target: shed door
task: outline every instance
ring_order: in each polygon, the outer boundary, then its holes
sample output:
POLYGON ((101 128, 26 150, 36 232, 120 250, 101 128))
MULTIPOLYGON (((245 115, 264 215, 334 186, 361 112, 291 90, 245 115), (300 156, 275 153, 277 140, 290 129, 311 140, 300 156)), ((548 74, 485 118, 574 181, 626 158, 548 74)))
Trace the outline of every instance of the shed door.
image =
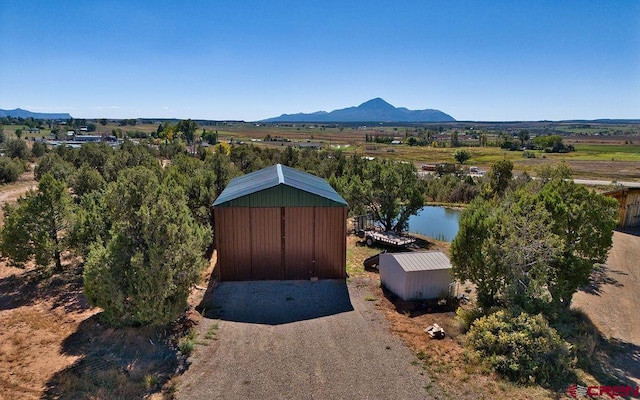
POLYGON ((285 267, 285 279, 293 280, 298 279, 306 280, 313 276, 314 238, 314 209, 311 207, 288 207, 284 209, 285 218, 284 253, 285 267))
POLYGON ((282 249, 281 209, 277 207, 271 207, 269 208, 251 208, 251 256, 252 263, 251 280, 283 280, 282 249))

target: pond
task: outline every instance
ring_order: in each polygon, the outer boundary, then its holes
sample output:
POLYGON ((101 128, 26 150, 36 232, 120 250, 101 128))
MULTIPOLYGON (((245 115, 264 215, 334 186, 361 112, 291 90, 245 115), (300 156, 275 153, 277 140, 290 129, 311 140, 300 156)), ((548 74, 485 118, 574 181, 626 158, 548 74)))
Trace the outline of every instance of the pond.
POLYGON ((458 231, 459 224, 460 210, 438 206, 424 206, 417 215, 409 217, 409 232, 416 233, 436 239, 450 242, 454 239, 458 231))

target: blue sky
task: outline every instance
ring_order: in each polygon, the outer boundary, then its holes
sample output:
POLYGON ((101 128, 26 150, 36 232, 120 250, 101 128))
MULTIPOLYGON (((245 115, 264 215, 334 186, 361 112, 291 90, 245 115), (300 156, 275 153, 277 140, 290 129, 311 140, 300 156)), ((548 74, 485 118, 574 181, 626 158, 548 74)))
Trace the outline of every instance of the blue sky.
POLYGON ((154 117, 257 120, 286 113, 324 111, 356 105, 380 96, 395 106, 413 109, 437 108, 460 120, 494 121, 617 118, 640 118, 640 0, 572 1, 374 1, 221 1, 21 1, 1 0, 0 13, 0 109, 22 108, 42 112, 67 112, 78 118, 119 118, 154 117))

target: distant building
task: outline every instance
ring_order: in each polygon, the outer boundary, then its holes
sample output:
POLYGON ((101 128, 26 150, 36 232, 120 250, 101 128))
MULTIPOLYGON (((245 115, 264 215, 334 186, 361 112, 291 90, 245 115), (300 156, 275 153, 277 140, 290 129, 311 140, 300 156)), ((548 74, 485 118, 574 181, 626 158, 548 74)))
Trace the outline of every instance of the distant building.
POLYGON ((400 140, 394 140, 389 144, 394 145, 398 145, 402 144, 402 141, 400 140))
POLYGON ((82 143, 91 142, 98 142, 102 141, 102 137, 97 135, 76 135, 75 137, 75 141, 78 142, 84 142, 82 143))
POLYGON ((316 150, 321 148, 321 144, 320 143, 316 143, 304 142, 302 143, 298 143, 297 146, 302 149, 307 148, 313 149, 316 150))

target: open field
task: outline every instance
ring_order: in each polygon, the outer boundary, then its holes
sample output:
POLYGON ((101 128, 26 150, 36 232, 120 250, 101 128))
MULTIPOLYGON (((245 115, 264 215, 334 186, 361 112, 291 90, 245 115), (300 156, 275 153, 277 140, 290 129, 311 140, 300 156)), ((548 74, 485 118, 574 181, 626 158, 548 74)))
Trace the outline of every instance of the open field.
MULTIPOLYGON (((301 142, 318 143, 324 149, 344 151, 346 155, 356 153, 365 156, 385 158, 414 163, 419 169, 422 164, 446 162, 454 163, 453 153, 459 148, 449 147, 449 136, 455 131, 460 133, 462 147, 471 152, 471 159, 465 164, 478 166, 486 170, 496 161, 504 159, 513 161, 515 173, 526 172, 534 176, 539 166, 564 162, 572 168, 577 178, 640 181, 640 124, 635 123, 565 122, 469 122, 418 124, 403 126, 390 126, 383 124, 362 125, 318 124, 268 124, 233 122, 208 122, 196 130, 199 135, 203 129, 218 132, 220 141, 230 141, 282 149, 289 145, 294 146, 301 142), (575 145, 576 152, 561 154, 551 154, 533 150, 534 158, 525 158, 522 151, 506 151, 497 147, 478 147, 477 133, 487 133, 489 143, 494 142, 501 133, 515 134, 524 129, 533 134, 563 134, 565 143, 575 145), (438 131, 435 141, 439 146, 414 146, 365 142, 365 135, 373 136, 378 135, 405 140, 410 136, 426 130, 438 131), (264 141, 268 137, 281 139, 286 141, 264 141)), ((114 131, 122 135, 128 132, 141 132, 148 134, 155 133, 160 123, 139 122, 134 125, 123 125, 110 120, 105 126, 95 121, 96 127, 95 135, 111 135, 114 131)), ((7 137, 13 137, 16 129, 24 129, 23 137, 45 137, 49 130, 43 128, 39 134, 27 134, 25 126, 7 125, 3 127, 7 137)))

